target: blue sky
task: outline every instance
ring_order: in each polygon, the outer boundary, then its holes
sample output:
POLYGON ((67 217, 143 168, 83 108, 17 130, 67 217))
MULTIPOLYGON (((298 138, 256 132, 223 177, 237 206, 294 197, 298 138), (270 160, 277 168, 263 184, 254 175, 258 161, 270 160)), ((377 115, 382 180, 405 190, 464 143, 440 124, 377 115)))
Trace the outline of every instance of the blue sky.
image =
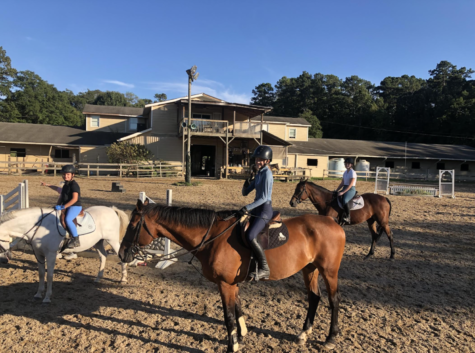
POLYGON ((425 79, 440 60, 447 60, 460 67, 475 68, 475 2, 471 0, 383 1, 201 1, 45 1, 10 1, 2 3, 0 14, 0 43, 12 60, 13 66, 19 70, 31 70, 61 90, 70 89, 76 93, 88 89, 130 91, 142 98, 152 98, 155 93, 165 93, 171 98, 187 95, 187 78, 185 70, 196 64, 200 75, 193 87, 193 93, 205 92, 231 102, 249 103, 253 87, 264 82, 275 84, 282 76, 295 77, 303 72, 333 74, 341 78, 356 75, 377 84, 386 76, 414 75, 425 79))

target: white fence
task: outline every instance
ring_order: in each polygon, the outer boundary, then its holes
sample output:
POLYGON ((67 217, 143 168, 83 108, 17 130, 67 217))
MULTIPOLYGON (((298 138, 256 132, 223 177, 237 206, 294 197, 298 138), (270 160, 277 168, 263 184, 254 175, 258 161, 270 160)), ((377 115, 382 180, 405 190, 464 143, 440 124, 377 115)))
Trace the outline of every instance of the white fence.
MULTIPOLYGON (((171 251, 171 241, 167 238, 159 238, 152 242, 151 246, 145 250, 145 253, 152 255, 164 255, 164 260, 159 261, 155 267, 156 268, 164 269, 172 264, 178 260, 176 258, 168 259, 168 255, 170 255, 171 251)), ((148 199, 149 203, 155 203, 153 200, 146 196, 146 192, 139 192, 139 199, 143 202, 148 199)), ((167 193, 167 206, 172 206, 172 190, 168 188, 167 193)))
POLYGON ((29 208, 28 180, 24 180, 24 181, 20 183, 17 187, 5 195, 0 195, 0 216, 3 212, 12 210, 17 209, 29 208))
MULTIPOLYGON (((439 176, 438 185, 418 184, 397 184, 389 186, 391 194, 395 195, 414 196, 437 196, 441 198, 444 196, 449 196, 455 198, 454 188, 455 182, 455 170, 439 170, 439 176)), ((375 183, 378 184, 378 178, 375 183)))

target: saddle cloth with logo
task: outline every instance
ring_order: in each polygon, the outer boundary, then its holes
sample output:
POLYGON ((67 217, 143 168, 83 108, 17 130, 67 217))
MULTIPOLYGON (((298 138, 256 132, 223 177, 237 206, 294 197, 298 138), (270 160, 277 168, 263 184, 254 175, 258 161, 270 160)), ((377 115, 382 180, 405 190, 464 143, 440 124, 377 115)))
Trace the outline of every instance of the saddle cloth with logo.
MULTIPOLYGON (((77 231, 79 236, 91 233, 96 230, 96 226, 94 220, 89 212, 83 211, 75 220, 74 222, 77 226, 77 231)), ((65 225, 63 225, 64 221, 64 217, 62 215, 58 222, 58 229, 61 235, 61 236, 65 236, 66 232, 65 225)))
MULTIPOLYGON (((352 210, 356 210, 360 209, 364 207, 364 200, 362 196, 360 195, 358 195, 348 202, 348 203, 350 211, 352 210)), ((339 198, 338 196, 338 204, 340 208, 344 208, 343 207, 340 196, 339 198)))
MULTIPOLYGON (((276 248, 283 245, 287 242, 289 237, 289 233, 286 225, 282 221, 280 216, 280 212, 274 212, 272 219, 258 235, 257 240, 263 250, 267 250, 271 249, 276 248)), ((245 235, 250 223, 249 220, 249 216, 244 216, 241 220, 241 238, 243 242, 246 247, 250 248, 245 235)))

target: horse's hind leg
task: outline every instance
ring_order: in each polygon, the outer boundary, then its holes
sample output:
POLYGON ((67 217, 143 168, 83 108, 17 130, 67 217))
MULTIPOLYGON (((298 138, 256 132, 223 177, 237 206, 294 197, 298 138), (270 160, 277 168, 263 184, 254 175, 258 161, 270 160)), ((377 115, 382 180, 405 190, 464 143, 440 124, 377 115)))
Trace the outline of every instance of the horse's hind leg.
POLYGON ((381 229, 380 234, 381 235, 383 230, 387 235, 390 245, 391 252, 390 259, 394 259, 395 251, 394 245, 393 242, 393 235, 388 223, 386 223, 380 227, 383 229, 381 229))
POLYGON ((330 270, 326 269, 321 272, 325 282, 328 294, 330 304, 331 312, 331 320, 330 331, 325 343, 325 348, 329 349, 333 349, 335 347, 335 343, 334 339, 339 333, 338 321, 338 317, 340 298, 338 287, 338 269, 332 269, 330 270))
POLYGON ((369 219, 367 220, 368 226, 372 236, 372 240, 371 247, 368 254, 366 255, 364 259, 368 259, 370 257, 374 255, 374 252, 376 245, 377 242, 381 236, 381 234, 382 230, 379 231, 379 234, 376 229, 376 224, 377 224, 373 217, 369 219))
POLYGON ((96 249, 100 259, 100 268, 97 276, 95 280, 95 282, 99 282, 103 277, 104 270, 106 262, 107 254, 107 253, 104 247, 104 241, 100 240, 95 246, 96 249))
POLYGON ((235 352, 239 350, 239 344, 237 332, 235 325, 235 314, 236 290, 235 285, 230 285, 224 282, 221 282, 218 284, 223 306, 225 322, 227 328, 228 334, 228 345, 227 352, 235 352))
POLYGON ((34 295, 34 299, 38 299, 36 300, 42 299, 42 295, 45 289, 45 260, 44 256, 37 256, 38 266, 39 280, 39 284, 37 293, 34 295))
POLYGON ((238 332, 238 337, 239 341, 242 341, 242 338, 247 335, 248 332, 246 324, 244 318, 241 304, 241 300, 239 294, 239 289, 238 285, 236 285, 235 298, 235 312, 237 324, 238 332))
POLYGON ((301 345, 305 344, 309 335, 312 331, 314 320, 316 313, 321 297, 319 288, 318 283, 318 277, 319 271, 312 265, 307 265, 302 271, 305 284, 308 294, 309 307, 302 331, 297 338, 297 343, 301 345))

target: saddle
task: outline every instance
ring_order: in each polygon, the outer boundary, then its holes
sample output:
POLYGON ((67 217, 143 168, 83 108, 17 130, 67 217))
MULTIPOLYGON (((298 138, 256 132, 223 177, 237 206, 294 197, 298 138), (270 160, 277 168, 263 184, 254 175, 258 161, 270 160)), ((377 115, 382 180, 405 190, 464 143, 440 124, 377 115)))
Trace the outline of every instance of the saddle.
MULTIPOLYGON (((65 222, 66 210, 61 210, 60 220, 62 225, 64 229, 67 229, 66 223, 65 222)), ((83 218, 85 215, 85 213, 83 209, 81 207, 81 211, 79 214, 73 221, 76 227, 80 227, 83 225, 79 224, 78 223, 77 218, 79 217, 83 218)))
MULTIPOLYGON (((267 250, 271 249, 276 248, 283 245, 288 241, 289 235, 287 227, 282 221, 280 212, 274 211, 272 218, 262 231, 257 235, 257 240, 263 250, 267 250)), ((250 225, 250 216, 245 216, 240 220, 241 238, 244 244, 247 248, 251 248, 250 247, 246 238, 246 232, 250 225)))
MULTIPOLYGON (((362 195, 355 194, 355 195, 348 203, 350 211, 352 210, 356 210, 360 209, 364 207, 364 200, 362 196, 362 195)), ((337 199, 338 205, 342 210, 343 208, 343 206, 342 197, 338 197, 337 199)))

